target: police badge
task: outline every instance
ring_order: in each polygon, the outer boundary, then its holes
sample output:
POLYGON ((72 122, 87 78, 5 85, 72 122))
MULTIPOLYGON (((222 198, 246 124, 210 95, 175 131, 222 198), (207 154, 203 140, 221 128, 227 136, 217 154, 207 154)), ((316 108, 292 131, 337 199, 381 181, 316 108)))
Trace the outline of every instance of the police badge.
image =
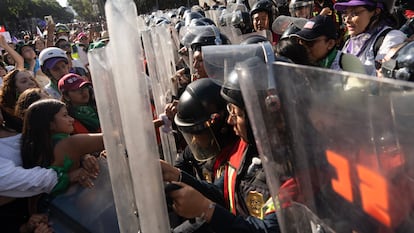
POLYGON ((250 191, 246 199, 246 204, 248 208, 250 215, 254 216, 258 218, 263 219, 263 210, 264 202, 263 195, 260 193, 256 191, 250 191))

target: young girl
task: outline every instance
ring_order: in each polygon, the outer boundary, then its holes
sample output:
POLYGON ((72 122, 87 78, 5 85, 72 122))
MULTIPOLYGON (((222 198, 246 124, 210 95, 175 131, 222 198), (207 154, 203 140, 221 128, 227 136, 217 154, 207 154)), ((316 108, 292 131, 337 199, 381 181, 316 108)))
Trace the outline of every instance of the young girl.
POLYGON ((70 73, 60 78, 58 85, 59 90, 62 94, 62 101, 66 103, 68 109, 69 115, 74 118, 74 129, 73 134, 84 133, 97 133, 101 132, 99 120, 95 101, 94 99, 93 90, 90 83, 77 74, 70 73))
POLYGON ((99 167, 96 158, 86 154, 104 150, 102 134, 81 134, 70 136, 73 130, 73 125, 74 119, 68 115, 68 112, 64 103, 60 101, 52 99, 44 99, 34 103, 27 109, 24 120, 21 149, 23 162, 23 167, 30 168, 35 166, 50 167, 54 169, 59 173, 78 172, 78 174, 72 182, 78 182, 87 187, 93 187, 92 178, 96 178, 99 172, 99 167), (83 161, 81 168, 81 160, 83 161))

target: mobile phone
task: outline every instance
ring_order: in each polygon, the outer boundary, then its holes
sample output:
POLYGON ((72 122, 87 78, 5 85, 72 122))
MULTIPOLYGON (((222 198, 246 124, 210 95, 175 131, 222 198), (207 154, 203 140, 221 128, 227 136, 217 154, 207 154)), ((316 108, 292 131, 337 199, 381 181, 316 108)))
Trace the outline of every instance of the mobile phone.
POLYGON ((44 16, 44 18, 48 25, 49 24, 54 24, 54 21, 52 16, 50 15, 48 16, 44 16))

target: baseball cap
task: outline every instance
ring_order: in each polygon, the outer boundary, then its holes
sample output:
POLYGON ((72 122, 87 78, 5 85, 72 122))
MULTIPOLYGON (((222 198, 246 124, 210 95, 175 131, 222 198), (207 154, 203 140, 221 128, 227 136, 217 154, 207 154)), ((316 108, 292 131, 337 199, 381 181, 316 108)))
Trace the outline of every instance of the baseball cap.
POLYGON ((345 11, 347 7, 364 6, 366 5, 371 6, 375 6, 381 8, 383 8, 383 3, 375 1, 376 0, 352 0, 344 2, 339 2, 335 4, 334 5, 334 9, 338 11, 345 11))
POLYGON ((329 39, 336 39, 337 37, 337 30, 334 22, 332 18, 328 16, 319 15, 309 20, 305 24, 302 29, 295 33, 291 35, 291 37, 295 36, 307 41, 311 41, 316 39, 321 36, 325 36, 329 39))
POLYGON ((59 80, 58 85, 58 87, 59 91, 63 93, 63 92, 67 91, 74 90, 78 89, 86 85, 90 85, 92 84, 88 81, 87 81, 80 76, 76 74, 72 73, 70 73, 65 75, 59 80))
POLYGON ((66 63, 68 63, 67 59, 60 57, 54 57, 56 58, 51 58, 44 62, 43 66, 46 70, 51 69, 55 66, 58 62, 63 61, 66 63))
POLYGON ((77 41, 81 40, 81 38, 86 37, 87 37, 87 34, 83 32, 81 32, 77 35, 76 40, 77 41))

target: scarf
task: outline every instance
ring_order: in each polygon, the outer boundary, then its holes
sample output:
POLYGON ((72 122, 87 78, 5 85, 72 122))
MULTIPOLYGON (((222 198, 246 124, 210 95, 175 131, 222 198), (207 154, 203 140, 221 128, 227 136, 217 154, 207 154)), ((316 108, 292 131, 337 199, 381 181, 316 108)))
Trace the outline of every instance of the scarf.
POLYGON ((98 132, 100 128, 100 124, 97 112, 96 111, 93 107, 87 105, 85 106, 73 106, 73 117, 81 122, 89 131, 94 132, 98 132))

